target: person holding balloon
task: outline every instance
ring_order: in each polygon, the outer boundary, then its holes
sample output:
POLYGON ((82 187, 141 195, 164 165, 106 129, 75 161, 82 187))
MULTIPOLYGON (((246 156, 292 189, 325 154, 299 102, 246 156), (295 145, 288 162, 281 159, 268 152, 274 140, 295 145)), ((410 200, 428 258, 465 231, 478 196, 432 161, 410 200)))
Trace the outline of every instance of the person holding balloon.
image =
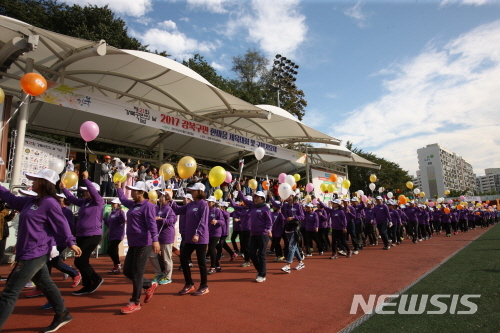
POLYGON ((229 233, 230 218, 230 214, 227 210, 228 202, 221 202, 220 205, 220 210, 225 223, 222 224, 222 228, 220 240, 216 247, 217 251, 217 255, 216 270, 218 272, 222 271, 221 267, 220 262, 222 255, 222 250, 225 249, 230 256, 230 261, 234 261, 237 255, 229 246, 226 241, 226 239, 229 233))
POLYGON ((446 237, 451 237, 451 214, 450 208, 449 208, 442 204, 440 218, 440 222, 443 227, 444 228, 446 233, 446 237))
MULTIPOLYGON (((229 194, 228 197, 230 204, 237 213, 240 224, 240 230, 239 234, 240 242, 240 250, 243 255, 244 261, 239 267, 250 267, 250 255, 249 251, 250 233, 250 209, 243 201, 241 206, 232 200, 231 194, 229 194)), ((246 201, 248 202, 252 200, 252 196, 247 196, 246 201)), ((237 183, 236 189, 241 191, 241 185, 237 183)))
POLYGON ((285 259, 283 254, 283 250, 281 244, 281 238, 283 237, 284 231, 285 219, 283 215, 279 209, 271 205, 272 212, 271 213, 271 217, 273 221, 272 228, 272 243, 275 253, 276 258, 273 260, 276 262, 281 262, 285 259))
POLYGON ((102 233, 102 224, 104 201, 99 193, 99 185, 88 180, 88 172, 84 171, 82 174, 85 187, 80 187, 83 192, 83 199, 79 199, 73 196, 67 187, 71 187, 75 184, 68 183, 65 178, 58 184, 68 200, 73 204, 80 207, 78 213, 78 219, 76 225, 76 240, 77 244, 82 250, 82 255, 75 259, 74 263, 82 276, 83 289, 73 292, 73 295, 84 295, 94 293, 103 283, 104 279, 97 274, 90 263, 90 258, 91 254, 101 241, 102 233))
POLYGON ((377 228, 384 244, 384 250, 389 250, 390 248, 388 233, 389 223, 392 222, 390 213, 388 207, 382 202, 383 198, 380 196, 376 196, 376 204, 374 208, 374 218, 377 224, 377 228))
POLYGON ((412 241, 415 245, 417 243, 419 232, 419 223, 418 216, 419 208, 415 206, 415 202, 416 201, 412 200, 409 203, 409 207, 405 207, 404 209, 404 213, 405 213, 408 219, 407 227, 407 234, 412 237, 412 241))
POLYGON ((112 206, 112 210, 107 218, 102 219, 108 228, 108 248, 107 252, 112 260, 114 265, 112 269, 107 273, 111 275, 121 274, 122 267, 119 256, 119 245, 122 241, 124 237, 126 220, 125 215, 121 208, 121 204, 120 199, 116 198, 111 201, 112 206))
POLYGON ((378 241, 376 229, 376 223, 373 216, 374 214, 373 202, 369 199, 366 203, 366 205, 363 210, 364 210, 365 217, 364 220, 365 234, 368 239, 369 243, 370 241, 370 246, 374 246, 378 245, 378 241))
POLYGON ((209 241, 209 210, 207 202, 205 200, 205 186, 200 183, 195 183, 186 189, 190 192, 194 200, 186 205, 180 207, 169 197, 166 198, 171 202, 171 206, 174 212, 178 215, 186 215, 186 238, 183 251, 181 249, 181 263, 185 280, 185 286, 179 292, 180 295, 185 295, 191 293, 196 296, 201 296, 209 292, 205 258, 209 241), (196 290, 191 274, 189 263, 191 256, 194 251, 196 251, 197 260, 200 272, 201 281, 198 289, 196 290))
POLYGON ((217 250, 216 248, 220 241, 222 234, 222 230, 224 227, 225 220, 221 211, 215 206, 216 202, 216 198, 214 196, 210 196, 206 201, 207 201, 209 209, 208 213, 209 217, 209 236, 208 253, 210 257, 211 266, 207 273, 210 275, 216 273, 216 268, 221 268, 217 263, 217 250))
POLYGON ((71 232, 56 195, 55 185, 59 178, 56 172, 50 169, 43 169, 36 174, 27 173, 26 177, 33 181, 32 189, 38 196, 16 197, 6 188, 0 185, 0 198, 11 206, 15 210, 20 212, 19 219, 19 227, 16 245, 16 263, 2 292, 0 299, 0 331, 11 314, 21 291, 28 282, 32 281, 42 290, 55 312, 54 318, 50 326, 43 328, 43 332, 55 332, 62 326, 70 322, 73 318, 65 306, 59 290, 50 277, 47 266, 48 260, 57 256, 58 252, 54 251, 56 243, 63 244, 73 250, 77 259, 82 253, 81 249, 75 244, 75 240, 71 232))
MULTIPOLYGON (((322 244, 323 251, 328 251, 331 245, 329 235, 331 228, 331 223, 330 218, 326 210, 322 208, 319 204, 315 198, 312 203, 316 205, 316 211, 314 211, 318 214, 319 222, 319 227, 318 234, 319 240, 322 244)), ((309 191, 305 190, 308 192, 311 192, 309 191)))

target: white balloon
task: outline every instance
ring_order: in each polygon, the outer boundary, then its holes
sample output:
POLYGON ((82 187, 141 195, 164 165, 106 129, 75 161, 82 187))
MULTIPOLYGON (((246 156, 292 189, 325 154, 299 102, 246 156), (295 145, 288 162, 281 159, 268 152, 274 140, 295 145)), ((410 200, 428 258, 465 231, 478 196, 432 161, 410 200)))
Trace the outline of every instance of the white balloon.
POLYGON ((295 193, 297 194, 301 192, 300 191, 299 189, 295 189, 295 193))
POLYGON ((415 195, 419 195, 420 191, 417 187, 415 190, 414 188, 414 193, 415 195))
POLYGON ((373 191, 375 190, 376 186, 374 183, 370 183, 369 186, 370 190, 373 191))
POLYGON ((379 193, 381 193, 385 190, 383 189, 385 188, 381 187, 378 189, 379 193))
POLYGON ((278 190, 279 195, 282 199, 286 199, 293 193, 292 186, 285 182, 279 185, 278 190))
POLYGON ((55 159, 51 161, 50 160, 48 168, 54 171, 58 174, 60 174, 64 169, 65 165, 63 161, 59 159, 55 159))
POLYGON ((261 160, 265 155, 265 150, 261 147, 257 147, 259 148, 256 148, 254 152, 255 156, 258 159, 256 160, 261 160))
POLYGON ((443 202, 443 198, 438 198, 437 201, 437 203, 442 203, 443 202))
POLYGON ((388 192, 387 195, 388 198, 391 199, 393 198, 393 193, 392 192, 388 192))
POLYGON ((296 182, 295 183, 295 179, 293 175, 287 175, 285 178, 285 183, 286 183, 293 187, 294 186, 296 182))
POLYGON ((364 195, 364 191, 360 190, 358 190, 357 193, 358 196, 360 197, 364 195))

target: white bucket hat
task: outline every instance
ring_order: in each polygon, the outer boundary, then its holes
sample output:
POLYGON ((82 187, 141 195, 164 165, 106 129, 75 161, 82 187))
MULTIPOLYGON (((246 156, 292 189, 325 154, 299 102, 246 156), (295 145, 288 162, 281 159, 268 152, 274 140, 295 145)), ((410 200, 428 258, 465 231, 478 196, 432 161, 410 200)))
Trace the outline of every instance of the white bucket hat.
POLYGON ((121 204, 121 200, 120 202, 119 198, 116 198, 112 200, 111 203, 120 204, 121 204))
POLYGON ((41 170, 36 174, 31 173, 27 173, 25 174, 28 179, 33 181, 36 179, 44 179, 50 182, 55 185, 59 178, 58 174, 53 170, 47 168, 41 170))
POLYGON ((20 189, 19 192, 24 195, 26 196, 35 197, 39 195, 35 192, 30 190, 20 189))
POLYGON ((254 196, 257 196, 265 198, 266 196, 263 191, 258 191, 254 193, 254 196))
POLYGON ((148 192, 147 186, 145 182, 139 181, 133 186, 127 185, 126 188, 132 190, 148 192))
POLYGON ((187 188, 187 190, 195 191, 196 190, 205 191, 205 185, 202 185, 204 184, 198 182, 198 183, 193 184, 192 186, 187 188))
POLYGON ((215 197, 213 196, 211 196, 207 199, 205 200, 208 202, 216 202, 217 201, 215 197))
POLYGON ((191 194, 189 193, 185 194, 181 197, 183 198, 190 199, 188 200, 193 200, 193 198, 191 194))

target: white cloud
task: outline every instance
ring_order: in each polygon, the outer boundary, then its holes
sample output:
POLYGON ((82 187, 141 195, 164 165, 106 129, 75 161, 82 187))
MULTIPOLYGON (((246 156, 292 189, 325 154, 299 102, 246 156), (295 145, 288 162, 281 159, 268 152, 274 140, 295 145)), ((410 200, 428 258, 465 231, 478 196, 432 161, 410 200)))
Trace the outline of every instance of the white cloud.
POLYGON ((220 71, 225 71, 228 69, 223 65, 222 65, 214 61, 212 61, 211 65, 215 70, 220 71))
POLYGON ((298 48, 305 40, 306 34, 308 29, 305 20, 305 16, 300 13, 299 0, 283 0, 279 1, 257 0, 252 0, 250 6, 245 1, 239 9, 232 12, 233 17, 227 22, 223 33, 230 37, 239 37, 243 31, 248 34, 248 40, 259 45, 259 47, 266 55, 273 56, 278 53, 293 58, 298 48))
POLYGON ((165 21, 158 23, 157 26, 166 30, 177 30, 177 26, 176 23, 170 20, 165 20, 165 21))
POLYGON ((131 1, 117 0, 64 0, 68 5, 77 4, 81 6, 85 6, 89 4, 93 5, 102 6, 108 5, 111 10, 117 13, 137 17, 144 16, 148 12, 152 10, 152 0, 135 0, 131 1))
POLYGON ((496 1, 494 0, 442 0, 439 7, 443 7, 454 4, 467 5, 481 6, 483 5, 492 4, 496 1))
POLYGON ((366 26, 366 23, 367 15, 362 12, 363 1, 358 1, 354 6, 346 9, 342 12, 347 16, 353 18, 358 26, 358 27, 362 28, 366 26))
POLYGON ((328 122, 329 114, 316 109, 307 109, 307 111, 302 121, 305 124, 313 128, 317 128, 323 126, 324 126, 325 122, 328 122))
POLYGON ((383 82, 387 92, 377 100, 353 111, 337 126, 331 129, 334 136, 353 141, 355 146, 363 147, 393 161, 400 163, 402 167, 414 173, 417 168, 416 150, 428 144, 440 143, 446 148, 462 156, 473 165, 475 172, 482 173, 482 168, 495 167, 500 159, 500 121, 497 116, 500 103, 500 48, 500 20, 492 23, 480 26, 452 40, 442 47, 428 47, 417 56, 403 63, 393 65, 381 73, 390 74, 394 77, 383 82))
POLYGON ((162 25, 168 27, 169 31, 163 29, 153 28, 141 33, 134 31, 130 31, 130 34, 134 37, 138 38, 143 44, 148 45, 150 50, 165 51, 175 59, 180 60, 188 59, 196 53, 206 54, 209 53, 217 48, 217 44, 206 42, 202 42, 188 37, 183 33, 178 30, 175 23, 171 21, 164 21, 162 25))
POLYGON ((215 13, 227 13, 227 9, 223 6, 229 2, 228 0, 187 0, 187 2, 190 8, 195 9, 199 8, 215 13))
POLYGON ((187 17, 183 17, 179 19, 180 21, 189 22, 189 18, 187 17))

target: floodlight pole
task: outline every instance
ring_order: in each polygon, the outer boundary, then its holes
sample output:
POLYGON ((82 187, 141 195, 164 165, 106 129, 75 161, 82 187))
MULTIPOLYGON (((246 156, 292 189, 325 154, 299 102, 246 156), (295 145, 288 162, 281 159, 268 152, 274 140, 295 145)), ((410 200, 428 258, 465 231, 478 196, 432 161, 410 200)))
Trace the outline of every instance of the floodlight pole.
MULTIPOLYGON (((30 100, 29 96, 23 92, 21 100, 25 102, 20 107, 18 118, 17 127, 17 133, 16 144, 17 150, 14 157, 12 170, 10 182, 10 189, 12 189, 16 184, 17 186, 19 181, 22 162, 22 153, 24 149, 24 145, 26 129, 28 121, 28 117, 30 100)), ((31 57, 26 59, 25 73, 29 73, 33 71, 34 61, 31 57)))

